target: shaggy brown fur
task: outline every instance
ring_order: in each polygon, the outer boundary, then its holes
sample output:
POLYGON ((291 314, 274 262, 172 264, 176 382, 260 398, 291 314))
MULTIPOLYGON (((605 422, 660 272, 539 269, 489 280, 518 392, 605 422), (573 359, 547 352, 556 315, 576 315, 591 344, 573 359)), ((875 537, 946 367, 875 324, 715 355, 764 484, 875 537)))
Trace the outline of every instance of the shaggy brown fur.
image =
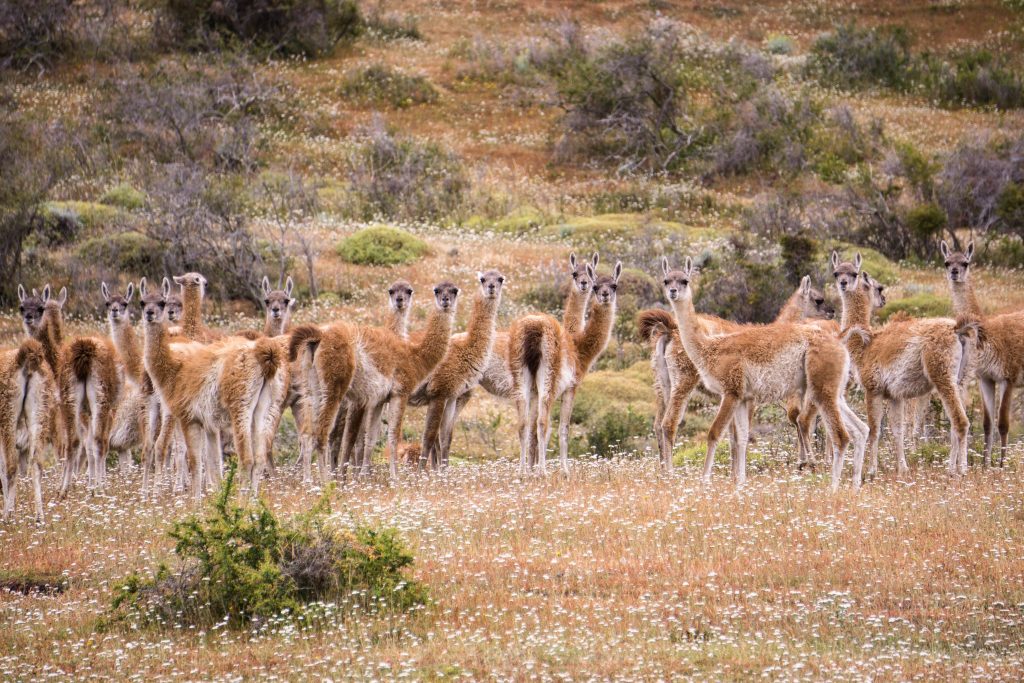
POLYGON ((248 485, 253 494, 257 493, 266 459, 265 450, 269 432, 277 423, 277 414, 286 390, 282 343, 269 339, 253 341, 231 338, 206 346, 190 345, 172 347, 162 311, 171 286, 165 278, 161 293, 146 293, 145 280, 139 283, 143 301, 144 355, 146 368, 170 413, 184 434, 186 445, 186 457, 194 497, 202 496, 202 465, 207 466, 210 481, 218 481, 221 475, 221 456, 220 433, 230 428, 243 482, 248 485))
POLYGON ((617 282, 622 270, 621 262, 616 264, 613 276, 597 278, 592 265, 588 262, 586 269, 589 279, 593 282, 594 302, 583 330, 573 335, 553 317, 546 315, 533 315, 518 319, 509 327, 508 344, 508 366, 512 379, 512 391, 518 412, 520 439, 520 475, 525 476, 528 465, 532 467, 534 452, 542 475, 546 473, 546 452, 550 434, 550 416, 555 400, 561 399, 559 434, 560 465, 563 473, 568 473, 568 445, 570 421, 576 390, 595 360, 604 350, 609 340, 615 315, 617 282))
POLYGON ((978 344, 976 372, 983 401, 984 454, 983 461, 986 466, 990 463, 994 440, 993 417, 998 415, 998 430, 1000 441, 1000 468, 1004 465, 1007 446, 1014 387, 1024 386, 1024 311, 986 317, 975 294, 970 274, 975 243, 969 243, 966 252, 953 251, 943 240, 941 245, 947 279, 950 285, 954 314, 960 318, 980 321, 984 339, 978 344))
POLYGON ((749 424, 747 407, 752 403, 780 401, 795 393, 804 396, 804 406, 815 405, 822 413, 833 444, 832 489, 838 490, 845 451, 852 434, 854 443, 854 486, 859 488, 867 429, 846 403, 844 395, 849 367, 849 356, 837 338, 808 324, 775 323, 716 337, 705 332, 693 307, 691 282, 694 275, 692 263, 688 258, 682 271, 670 270, 667 260, 663 260, 665 292, 674 309, 683 347, 700 374, 701 380, 708 389, 722 396, 719 410, 709 430, 703 479, 709 482, 718 441, 726 426, 732 430, 732 467, 734 480, 738 486, 745 482, 745 463, 749 424))
POLYGON ((25 460, 31 475, 35 500, 36 521, 42 522, 44 517, 41 484, 45 450, 50 433, 53 408, 57 400, 55 383, 47 362, 43 346, 35 339, 27 339, 16 349, 0 351, 0 482, 4 498, 3 515, 5 522, 10 519, 14 511, 16 499, 17 478, 20 462, 25 460))
POLYGON ((443 282, 434 287, 435 308, 429 317, 425 331, 405 341, 389 329, 338 323, 324 327, 301 326, 292 331, 289 358, 302 360, 320 477, 327 479, 327 460, 324 448, 336 421, 343 398, 363 413, 359 431, 362 435, 355 457, 365 473, 369 468, 369 459, 376 441, 383 409, 388 406, 388 462, 392 478, 397 476, 396 453, 404 412, 410 395, 442 359, 448 347, 458 290, 452 283, 443 282))
POLYGON ((428 405, 421 450, 422 466, 436 469, 446 463, 447 447, 451 441, 451 434, 441 428, 453 424, 451 418, 457 409, 457 398, 479 382, 492 349, 496 328, 496 319, 505 277, 496 270, 478 273, 479 287, 465 332, 452 336, 446 354, 425 383, 410 397, 410 405, 428 405))
POLYGON ((180 295, 182 303, 182 314, 180 326, 171 328, 170 333, 174 336, 181 336, 191 340, 208 343, 218 339, 223 336, 209 328, 203 323, 202 309, 207 281, 205 277, 198 273, 193 272, 173 277, 174 282, 180 286, 180 295))
MULTIPOLYGON (((662 466, 667 472, 673 469, 672 455, 677 430, 684 419, 689 399, 695 389, 707 390, 700 382, 699 372, 687 355, 680 341, 678 328, 672 313, 659 309, 649 309, 638 314, 637 321, 641 339, 652 346, 651 363, 655 380, 656 412, 654 426, 662 466)), ((811 286, 810 277, 805 275, 797 289, 780 311, 775 322, 798 322, 814 319, 832 325, 838 332, 838 326, 830 320, 835 314, 834 308, 826 301, 822 292, 811 286)), ((729 322, 713 316, 698 313, 698 319, 705 333, 713 335, 736 332, 751 327, 729 322)), ((792 396, 787 407, 795 427, 802 396, 792 396)), ((755 407, 752 402, 748 408, 748 422, 752 422, 755 407)))
POLYGON ((933 389, 939 396, 953 429, 948 469, 951 474, 966 471, 968 420, 962 403, 960 387, 970 363, 972 347, 967 329, 952 319, 934 318, 892 323, 873 331, 870 325, 872 281, 861 271, 861 256, 857 254, 853 263, 840 261, 838 253, 833 252, 831 260, 835 279, 843 304, 842 329, 860 328, 861 333, 848 335, 847 340, 859 381, 864 390, 869 430, 870 452, 869 475, 877 472, 877 450, 885 399, 891 401, 890 420, 897 456, 899 474, 904 475, 908 470, 904 453, 903 430, 904 415, 903 400, 928 395, 933 389))

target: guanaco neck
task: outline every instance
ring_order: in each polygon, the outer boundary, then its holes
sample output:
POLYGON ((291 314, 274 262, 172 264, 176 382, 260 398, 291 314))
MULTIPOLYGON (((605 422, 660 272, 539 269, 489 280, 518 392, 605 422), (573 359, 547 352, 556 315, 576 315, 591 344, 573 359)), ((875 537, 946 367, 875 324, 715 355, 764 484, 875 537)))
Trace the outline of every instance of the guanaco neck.
POLYGON ((264 334, 267 337, 276 337, 284 334, 290 330, 290 318, 291 314, 290 309, 287 309, 280 319, 275 320, 268 311, 266 315, 264 334))
POLYGON ((591 290, 589 288, 587 293, 581 293, 578 288, 572 283, 564 305, 562 323, 563 328, 571 335, 576 335, 584 328, 584 317, 591 290))
POLYGON ((142 348, 134 328, 126 317, 117 322, 110 321, 110 333, 116 349, 124 364, 127 377, 138 386, 142 386, 145 372, 142 348))
POLYGON ((144 361, 145 369, 158 387, 166 387, 173 386, 174 379, 180 369, 180 363, 172 355, 169 342, 166 324, 161 323, 157 324, 145 324, 144 331, 144 361))
POLYGON ((454 314, 454 309, 444 311, 435 307, 429 318, 425 329, 418 339, 409 343, 409 357, 418 367, 420 377, 426 376, 440 361, 446 353, 451 333, 452 321, 454 314))
POLYGON ((63 318, 62 311, 58 308, 46 308, 43 315, 43 319, 36 336, 43 348, 44 356, 52 372, 57 375, 61 349, 63 342, 63 318))
POLYGON ((974 291, 969 275, 965 281, 950 282, 953 312, 956 317, 965 317, 973 319, 982 319, 983 313, 974 291))
POLYGON ((466 331, 465 348, 473 358, 482 360, 490 353, 496 330, 496 321, 499 299, 495 298, 491 299, 484 297, 478 293, 473 304, 466 331))
POLYGON ((797 289, 789 298, 776 317, 774 322, 779 323, 791 323, 803 321, 804 317, 803 295, 801 291, 797 289))
POLYGON ((399 310, 392 307, 385 327, 403 340, 408 339, 408 321, 411 308, 408 304, 405 308, 399 310))
POLYGON ((202 308, 203 298, 200 287, 190 287, 182 287, 182 309, 181 330, 183 335, 190 339, 195 339, 199 337, 203 326, 202 321, 202 308))
POLYGON ((678 297, 672 304, 679 329, 680 340, 688 356, 696 367, 700 370, 706 370, 707 366, 705 359, 707 338, 694 307, 691 296, 678 297))
MULTIPOLYGON (((841 330, 845 331, 854 326, 859 327, 868 332, 871 331, 871 317, 872 307, 869 293, 859 286, 850 291, 842 292, 842 307, 841 330)), ((860 365, 867 346, 866 341, 858 334, 850 334, 847 339, 846 345, 855 364, 860 365)))
POLYGON ((591 305, 589 315, 582 333, 576 336, 575 343, 578 361, 578 366, 583 373, 588 372, 593 362, 605 349, 610 339, 612 328, 614 322, 616 305, 613 299, 611 303, 604 305, 595 302, 591 305))

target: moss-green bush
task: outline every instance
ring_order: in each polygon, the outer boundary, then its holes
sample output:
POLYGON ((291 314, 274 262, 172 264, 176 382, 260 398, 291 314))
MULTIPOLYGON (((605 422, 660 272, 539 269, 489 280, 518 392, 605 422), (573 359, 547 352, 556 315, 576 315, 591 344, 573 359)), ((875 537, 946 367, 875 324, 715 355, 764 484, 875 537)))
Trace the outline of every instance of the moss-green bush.
POLYGON ((861 28, 852 24, 838 25, 829 33, 816 40, 811 49, 807 64, 807 71, 825 85, 846 88, 881 86, 886 88, 903 89, 908 88, 914 77, 914 62, 910 47, 910 37, 906 30, 900 27, 861 28))
POLYGON ((915 318, 932 317, 941 317, 950 316, 952 312, 951 304, 948 296, 935 294, 928 292, 921 292, 897 299, 889 298, 885 307, 878 312, 879 321, 884 322, 899 311, 903 311, 915 318))
POLYGON ((170 532, 179 561, 174 569, 162 564, 151 579, 132 574, 116 585, 112 607, 114 619, 125 620, 129 625, 162 628, 209 627, 223 622, 235 628, 279 618, 298 619, 304 616, 308 603, 331 600, 344 608, 377 611, 406 610, 427 602, 426 588, 404 574, 414 560, 394 530, 360 526, 349 532, 327 527, 330 490, 309 513, 280 521, 261 501, 244 505, 234 502, 235 469, 232 465, 222 487, 205 513, 195 514, 173 524, 170 532))
POLYGON ((648 444, 652 433, 654 406, 653 379, 648 361, 639 361, 625 370, 616 372, 608 371, 593 372, 585 378, 577 392, 572 421, 581 427, 583 451, 605 456, 624 451, 637 450, 648 444))
POLYGON ((408 232, 387 226, 375 226, 363 229, 341 241, 336 248, 338 255, 346 262, 362 265, 398 265, 411 263, 430 253, 430 248, 424 241, 408 232))
POLYGON ((387 65, 375 64, 363 68, 347 76, 340 89, 341 96, 347 97, 370 103, 383 103, 395 108, 403 108, 411 106, 436 102, 439 95, 429 80, 419 75, 409 75, 387 65))
POLYGON ((100 198, 100 203, 104 205, 116 207, 130 211, 143 208, 146 198, 145 194, 130 185, 124 183, 120 183, 108 189, 100 198))
POLYGON ((134 274, 144 274, 161 268, 164 248, 160 242, 138 232, 130 231, 99 237, 92 237, 79 244, 75 254, 85 263, 102 265, 123 272, 134 274))
POLYGON ((85 232, 94 233, 113 228, 121 224, 124 219, 122 212, 116 207, 101 203, 81 201, 51 201, 43 205, 43 220, 72 220, 78 223, 85 232))

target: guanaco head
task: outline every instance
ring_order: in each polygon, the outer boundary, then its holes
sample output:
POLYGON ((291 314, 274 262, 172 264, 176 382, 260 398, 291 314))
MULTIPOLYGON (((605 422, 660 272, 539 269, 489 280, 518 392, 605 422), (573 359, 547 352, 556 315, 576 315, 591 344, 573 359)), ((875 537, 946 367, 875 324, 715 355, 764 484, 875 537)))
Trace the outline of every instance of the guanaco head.
POLYGON ((947 277, 951 283, 967 282, 969 273, 969 269, 974 251, 974 241, 969 242, 965 252, 953 251, 944 239, 940 244, 940 248, 944 261, 947 277))
POLYGON ((683 269, 677 270, 671 268, 667 258, 663 257, 662 261, 663 275, 663 286, 666 297, 672 302, 692 297, 690 283, 696 273, 690 256, 686 258, 683 269))
POLYGON ((614 304, 616 300, 617 285, 622 271, 622 263, 617 261, 612 276, 596 276, 591 264, 587 264, 588 276, 594 281, 593 290, 595 299, 598 305, 605 306, 609 306, 614 304))
POLYGON ((871 302, 872 309, 876 310, 885 306, 887 302, 884 292, 885 286, 877 280, 870 276, 866 271, 862 271, 861 275, 863 286, 869 293, 871 302))
POLYGON ((798 290, 802 307, 802 314, 804 318, 810 319, 819 318, 831 320, 835 318, 835 308, 826 300, 823 292, 812 286, 810 275, 805 275, 802 279, 798 290))
POLYGON ((587 294, 593 287, 595 278, 589 273, 596 271, 599 261, 599 254, 595 251, 590 262, 578 262, 575 253, 570 254, 571 275, 573 279, 573 286, 582 294, 587 294))
POLYGON ((105 282, 101 282, 101 292, 105 302, 105 306, 108 318, 112 325, 118 326, 122 324, 130 323, 130 311, 129 306, 134 294, 135 288, 134 283, 129 283, 123 296, 118 293, 112 293, 105 282))
POLYGON ((33 287, 31 297, 20 283, 18 287, 19 307, 24 329, 27 335, 33 337, 37 336, 44 323, 48 312, 52 316, 60 313, 68 295, 66 287, 62 287, 57 297, 51 296, 51 288, 48 283, 44 286, 41 294, 33 287))
POLYGON ((391 284, 388 290, 389 304, 392 310, 400 312, 406 310, 411 304, 414 289, 406 280, 398 280, 391 284))
POLYGON ((441 311, 454 314, 459 289, 456 285, 449 281, 444 281, 436 284, 433 290, 436 305, 441 311))
POLYGON ((480 286, 480 293, 483 298, 487 299, 496 300, 500 298, 503 284, 505 280, 503 274, 496 270, 491 269, 484 272, 478 272, 477 276, 480 286))
POLYGON ((169 293, 166 298, 164 312, 168 320, 171 324, 175 324, 179 323, 183 316, 183 302, 179 293, 169 293))
POLYGON ((262 281, 261 286, 268 318, 273 321, 277 322, 285 320, 289 317, 295 302, 292 294, 294 287, 294 282, 291 276, 287 277, 284 290, 272 290, 269 279, 265 276, 262 281))
POLYGON ((182 291, 198 289, 200 296, 205 296, 205 290, 207 283, 206 278, 200 274, 195 272, 191 272, 180 276, 174 276, 173 279, 176 284, 180 285, 182 291))
POLYGON ((831 257, 831 263, 836 284, 841 294, 845 293, 849 289, 851 291, 858 281, 862 263, 861 253, 857 252, 853 262, 841 262, 837 251, 833 251, 831 257))
POLYGON ((165 277, 162 282, 162 286, 160 292, 147 290, 147 283, 145 278, 141 279, 139 284, 140 298, 140 303, 142 310, 142 319, 146 325, 161 325, 163 321, 167 298, 170 293, 170 281, 165 277))

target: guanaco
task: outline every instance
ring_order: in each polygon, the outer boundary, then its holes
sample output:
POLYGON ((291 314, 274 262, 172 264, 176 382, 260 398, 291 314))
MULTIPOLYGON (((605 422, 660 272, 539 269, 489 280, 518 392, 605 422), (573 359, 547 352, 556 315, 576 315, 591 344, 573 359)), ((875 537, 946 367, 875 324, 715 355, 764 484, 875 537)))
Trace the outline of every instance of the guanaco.
POLYGON ((968 244, 965 252, 953 251, 944 240, 941 247, 947 279, 951 290, 954 316, 980 321, 984 332, 977 349, 975 370, 983 402, 984 455, 983 462, 986 466, 990 464, 995 435, 992 422, 998 414, 997 428, 1000 440, 1000 468, 1004 465, 1006 453, 1014 388, 1024 386, 1024 311, 986 316, 982 310, 974 290, 971 275, 971 264, 974 253, 974 241, 968 244))
POLYGON ((852 263, 841 261, 838 253, 833 251, 831 259, 835 281, 842 300, 842 329, 858 328, 859 333, 848 335, 846 343, 850 351, 859 383, 864 389, 869 432, 870 453, 869 474, 877 472, 877 452, 885 399, 891 402, 890 423, 897 454, 898 475, 906 475, 908 468, 904 453, 903 431, 904 415, 903 401, 936 392, 952 425, 951 445, 948 469, 951 474, 966 472, 968 421, 961 398, 960 388, 970 364, 972 325, 945 318, 918 319, 892 323, 876 329, 871 329, 871 279, 861 270, 862 260, 859 252, 852 263))
POLYGON ((666 258, 662 263, 665 293, 675 312, 682 345, 707 388, 722 397, 719 409, 708 432, 707 449, 702 478, 706 482, 710 481, 717 444, 724 429, 729 426, 734 434, 731 442, 733 479, 738 486, 744 485, 748 428, 748 404, 780 401, 795 393, 804 396, 804 411, 814 404, 822 414, 833 445, 832 491, 838 490, 845 452, 852 438, 854 445, 854 487, 859 488, 867 428, 847 404, 844 397, 850 362, 849 355, 838 338, 814 326, 794 323, 775 323, 715 337, 706 333, 693 307, 692 282, 696 271, 688 257, 682 270, 671 269, 666 258))
POLYGON ((550 434, 550 417, 555 401, 561 399, 559 433, 559 456, 562 473, 568 474, 568 446, 570 421, 576 390, 596 359, 608 345, 615 316, 617 288, 623 265, 618 262, 611 276, 597 277, 592 264, 586 263, 586 272, 593 285, 592 303, 582 331, 573 334, 551 315, 529 315, 514 321, 508 331, 508 366, 512 379, 512 391, 518 412, 520 444, 520 475, 525 477, 532 452, 536 449, 540 474, 546 474, 546 452, 550 434))
POLYGON ((57 400, 56 388, 52 373, 47 363, 43 347, 39 341, 30 338, 22 342, 18 348, 0 351, 0 482, 4 499, 3 514, 5 522, 10 519, 15 509, 17 480, 20 462, 25 461, 30 472, 34 492, 36 521, 42 523, 44 516, 41 482, 46 444, 50 433, 53 410, 57 400))

